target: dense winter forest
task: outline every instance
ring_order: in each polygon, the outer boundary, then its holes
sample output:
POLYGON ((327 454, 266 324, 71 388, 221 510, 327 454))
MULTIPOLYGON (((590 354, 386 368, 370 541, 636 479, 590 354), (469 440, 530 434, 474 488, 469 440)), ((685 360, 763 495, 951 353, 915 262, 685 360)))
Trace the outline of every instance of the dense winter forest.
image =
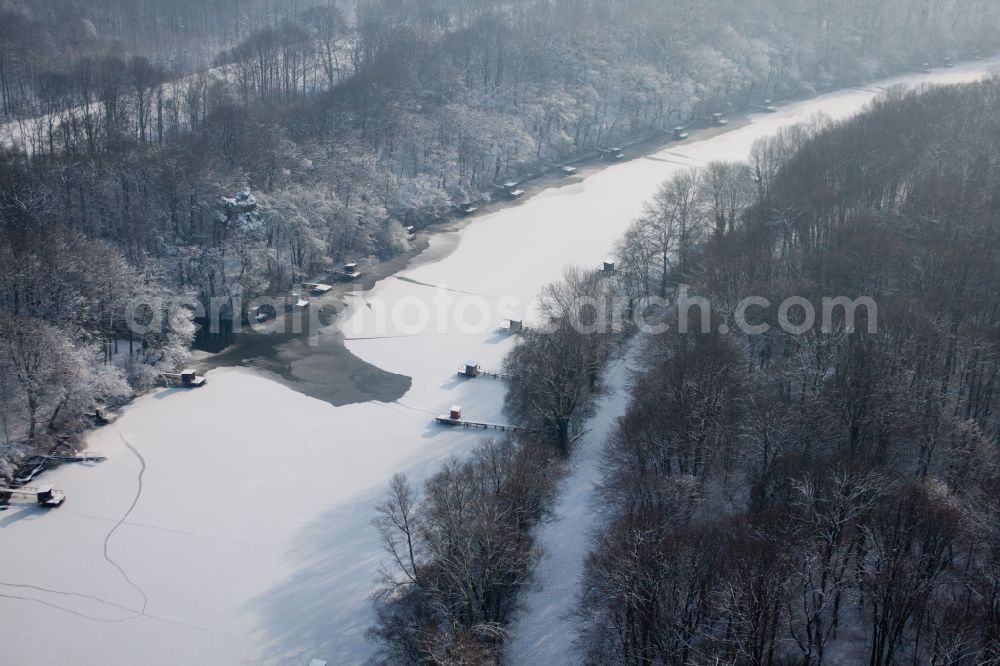
MULTIPOLYGON (((135 295, 183 297, 196 303, 220 296, 234 307, 259 294, 275 294, 337 261, 375 262, 407 249, 405 225, 424 226, 452 216, 456 200, 489 198, 495 181, 524 175, 606 145, 652 135, 680 122, 697 122, 711 111, 740 108, 769 96, 804 95, 826 86, 993 49, 998 6, 985 0, 803 3, 758 0, 709 4, 636 0, 496 3, 473 0, 359 0, 355 2, 45 2, 9 0, 0 5, 0 110, 7 120, 0 130, 0 251, 4 267, 0 296, 5 342, 0 386, 4 447, 74 426, 76 415, 95 399, 114 401, 148 385, 156 370, 177 364, 192 337, 190 323, 136 337, 125 330, 125 304, 135 295)), ((191 314, 175 308, 168 316, 182 321, 191 314)))
MULTIPOLYGON (((606 444, 598 508, 602 517, 578 592, 579 657, 592 664, 777 664, 868 663, 989 664, 1000 660, 1000 509, 996 499, 1000 468, 1000 302, 997 298, 1000 155, 994 116, 1000 81, 885 96, 861 117, 835 124, 821 120, 757 143, 751 161, 682 172, 664 186, 617 248, 627 272, 614 289, 636 298, 671 292, 682 283, 711 305, 710 329, 679 333, 673 309, 666 332, 631 337, 645 349, 632 381, 631 404, 606 444), (877 327, 868 328, 874 313, 862 307, 852 329, 842 316, 795 334, 779 329, 774 309, 750 308, 749 323, 771 325, 769 332, 740 333, 737 303, 750 294, 776 303, 797 294, 821 313, 823 296, 870 297, 877 303, 877 327)), ((507 408, 536 431, 516 444, 487 443, 473 459, 444 469, 419 496, 400 479, 379 523, 407 580, 394 573, 377 631, 391 663, 488 663, 498 660, 517 601, 538 555, 531 530, 545 515, 567 446, 565 423, 585 416, 605 359, 630 335, 627 329, 604 336, 580 335, 564 323, 602 280, 575 273, 546 292, 546 310, 557 334, 525 337, 508 363, 512 378, 507 408)), ((796 305, 790 320, 799 323, 806 310, 796 305)))

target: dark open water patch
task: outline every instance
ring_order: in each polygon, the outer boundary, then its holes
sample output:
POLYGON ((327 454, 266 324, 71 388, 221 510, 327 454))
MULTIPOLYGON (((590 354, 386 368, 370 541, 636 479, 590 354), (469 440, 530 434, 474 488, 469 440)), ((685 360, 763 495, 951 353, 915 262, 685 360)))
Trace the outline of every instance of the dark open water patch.
MULTIPOLYGON (((221 367, 248 367, 260 371, 292 389, 335 406, 373 401, 388 402, 400 399, 410 388, 412 381, 408 376, 387 372, 355 356, 345 347, 343 336, 336 332, 323 332, 311 338, 306 333, 262 333, 247 330, 237 333, 228 332, 219 336, 219 341, 225 339, 228 344, 220 351, 205 359, 201 364, 206 370, 221 367)), ((328 304, 320 315, 319 322, 323 327, 331 322, 335 312, 328 304)))

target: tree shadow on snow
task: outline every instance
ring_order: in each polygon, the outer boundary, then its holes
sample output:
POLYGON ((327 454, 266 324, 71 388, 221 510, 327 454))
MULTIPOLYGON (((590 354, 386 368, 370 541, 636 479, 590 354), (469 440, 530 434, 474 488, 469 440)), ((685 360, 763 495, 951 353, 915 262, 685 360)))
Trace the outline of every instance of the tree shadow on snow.
POLYGON ((330 512, 303 528, 287 557, 294 572, 290 577, 250 603, 250 610, 261 617, 262 628, 266 633, 267 657, 305 664, 315 657, 337 664, 365 662, 375 649, 364 636, 375 618, 370 596, 382 556, 378 534, 371 524, 375 505, 385 492, 380 488, 330 512), (358 612, 359 604, 368 612, 358 612))
POLYGON ((441 389, 449 390, 453 389, 465 383, 472 378, 456 373, 447 381, 441 385, 441 389))
MULTIPOLYGON (((364 636, 376 618, 371 595, 377 584, 380 563, 385 561, 379 534, 371 522, 376 515, 375 507, 387 494, 390 480, 389 476, 378 486, 327 512, 301 529, 285 557, 291 574, 265 593, 249 602, 246 609, 259 617, 261 631, 265 632, 266 659, 271 662, 308 664, 313 658, 326 660, 331 664, 360 664, 369 662, 376 646, 364 636)), ((434 455, 421 454, 412 464, 403 465, 398 471, 406 474, 415 490, 421 490, 426 477, 439 469, 442 461, 466 446, 461 438, 446 438, 433 444, 434 455)))
POLYGON ((0 528, 4 528, 17 522, 24 519, 29 519, 37 517, 42 513, 54 509, 47 509, 34 505, 20 505, 12 504, 0 510, 0 528))
POLYGON ((167 388, 163 390, 156 393, 153 397, 157 400, 162 400, 172 396, 176 394, 197 389, 175 387, 167 388))

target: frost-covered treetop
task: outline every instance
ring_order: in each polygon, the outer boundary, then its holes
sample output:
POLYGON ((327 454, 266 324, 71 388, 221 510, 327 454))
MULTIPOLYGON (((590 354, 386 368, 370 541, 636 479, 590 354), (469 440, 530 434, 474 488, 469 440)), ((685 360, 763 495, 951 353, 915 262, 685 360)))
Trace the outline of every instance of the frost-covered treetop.
POLYGON ((257 200, 249 190, 242 190, 233 197, 222 197, 222 210, 218 213, 220 222, 246 233, 262 231, 264 227, 260 214, 257 200))

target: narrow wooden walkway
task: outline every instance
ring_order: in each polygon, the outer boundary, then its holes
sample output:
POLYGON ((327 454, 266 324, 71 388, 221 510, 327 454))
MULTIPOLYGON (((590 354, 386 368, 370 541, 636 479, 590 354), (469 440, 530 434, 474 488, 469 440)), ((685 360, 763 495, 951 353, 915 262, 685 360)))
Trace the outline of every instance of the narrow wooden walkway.
POLYGON ((447 415, 441 415, 436 417, 436 421, 440 424, 452 426, 459 426, 467 428, 492 429, 507 432, 516 432, 525 430, 523 427, 506 424, 497 424, 493 423, 472 421, 463 419, 452 419, 447 415))
POLYGON ((511 375, 505 373, 495 372, 479 369, 475 376, 470 375, 464 370, 459 370, 458 375, 463 377, 474 378, 477 376, 488 376, 496 379, 509 380, 511 375))
POLYGON ((52 455, 42 456, 47 460, 62 462, 101 462, 106 460, 106 456, 95 454, 82 454, 80 455, 52 455))

